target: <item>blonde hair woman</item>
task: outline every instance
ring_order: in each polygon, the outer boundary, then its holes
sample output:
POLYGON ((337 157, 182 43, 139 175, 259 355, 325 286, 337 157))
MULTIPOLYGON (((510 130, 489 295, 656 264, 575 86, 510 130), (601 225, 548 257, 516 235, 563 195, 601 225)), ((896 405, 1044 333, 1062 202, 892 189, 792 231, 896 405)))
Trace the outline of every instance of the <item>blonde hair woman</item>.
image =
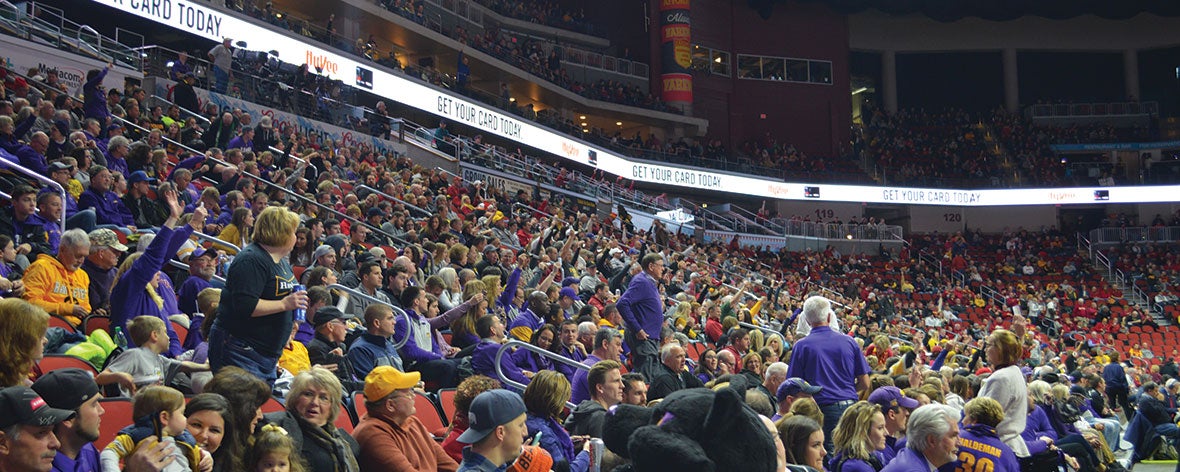
POLYGON ((885 428, 885 419, 878 405, 861 400, 849 407, 840 419, 833 433, 834 454, 829 467, 833 472, 841 472, 846 467, 850 470, 870 470, 879 471, 884 467, 884 457, 878 452, 885 448, 887 432, 885 428))
POLYGON ((784 359, 784 340, 781 335, 776 334, 772 334, 766 337, 766 347, 772 350, 780 360, 784 359))
POLYGON ((334 426, 340 412, 343 393, 342 385, 334 373, 322 367, 315 366, 293 377, 285 411, 264 414, 267 423, 280 426, 290 433, 296 441, 294 446, 308 462, 309 469, 314 471, 329 470, 348 472, 359 472, 357 460, 360 452, 359 444, 346 432, 334 426))
POLYGON ((1014 332, 1003 329, 996 329, 985 341, 986 360, 995 370, 983 383, 978 396, 992 398, 1002 406, 1004 411, 1004 420, 996 427, 998 436, 1006 444, 1020 457, 1029 456, 1028 448, 1021 435, 1025 428, 1028 411, 1028 390, 1025 385, 1025 381, 1018 365, 1022 351, 1021 343, 1014 332))
POLYGON ((282 207, 272 206, 263 210, 256 219, 251 243, 238 254, 229 268, 218 315, 212 327, 209 338, 209 360, 214 372, 227 365, 240 367, 256 375, 273 386, 278 360, 287 344, 294 320, 293 310, 308 308, 307 292, 292 290, 297 282, 287 258, 296 241, 295 231, 299 224, 299 215, 282 207))
MULTIPOLYGON (((476 333, 475 323, 479 318, 487 313, 488 302, 486 296, 484 300, 470 308, 467 312, 451 323, 452 337, 451 344, 456 347, 463 348, 479 343, 479 337, 476 333)), ((474 279, 467 282, 463 291, 463 301, 469 300, 478 293, 487 293, 486 285, 482 280, 474 279)))

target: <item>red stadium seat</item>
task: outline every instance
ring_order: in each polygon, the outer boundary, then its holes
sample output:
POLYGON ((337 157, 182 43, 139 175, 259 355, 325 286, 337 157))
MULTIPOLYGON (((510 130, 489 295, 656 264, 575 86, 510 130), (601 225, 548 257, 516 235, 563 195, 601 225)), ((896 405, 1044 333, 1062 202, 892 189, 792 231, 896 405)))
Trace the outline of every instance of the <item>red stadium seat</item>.
POLYGON ((303 274, 307 268, 306 266, 292 266, 292 271, 296 280, 300 280, 303 274))
POLYGON ((421 421, 427 430, 437 437, 442 437, 445 433, 447 426, 447 420, 441 417, 441 413, 437 406, 431 398, 425 394, 415 391, 414 403, 416 408, 415 416, 421 421))
POLYGON ((121 429, 133 423, 133 412, 131 399, 127 398, 104 398, 99 400, 100 404, 105 411, 100 425, 99 438, 95 443, 96 448, 103 448, 112 441, 121 429))
POLYGON ((454 404, 454 399, 458 390, 452 388, 445 389, 440 389, 437 393, 439 397, 439 403, 444 414, 444 418, 446 418, 448 422, 454 419, 455 414, 457 410, 454 404))
POLYGON ((356 425, 354 424, 346 404, 342 404, 340 411, 334 423, 336 427, 341 429, 350 434, 352 433, 356 425))
POLYGON ((365 398, 363 395, 363 393, 358 391, 359 392, 353 392, 352 396, 353 402, 353 409, 356 415, 358 422, 364 417, 367 412, 367 408, 365 404, 365 398))
POLYGON ((286 407, 275 398, 271 397, 262 405, 261 409, 264 414, 268 413, 284 411, 286 407))
POLYGON ((38 364, 42 372, 46 373, 55 370, 65 368, 79 368, 87 371, 96 376, 99 370, 87 360, 68 355, 60 354, 46 354, 42 360, 38 364))
POLYGON ((83 321, 83 326, 82 326, 84 334, 88 335, 97 330, 107 331, 109 334, 110 318, 105 316, 89 315, 83 321))
POLYGON ((171 322, 172 328, 176 332, 177 338, 182 344, 187 337, 189 329, 175 322, 171 322))
POLYGON ((50 316, 49 327, 57 327, 65 329, 68 331, 72 332, 76 330, 76 327, 72 325, 69 321, 65 319, 55 315, 50 316))

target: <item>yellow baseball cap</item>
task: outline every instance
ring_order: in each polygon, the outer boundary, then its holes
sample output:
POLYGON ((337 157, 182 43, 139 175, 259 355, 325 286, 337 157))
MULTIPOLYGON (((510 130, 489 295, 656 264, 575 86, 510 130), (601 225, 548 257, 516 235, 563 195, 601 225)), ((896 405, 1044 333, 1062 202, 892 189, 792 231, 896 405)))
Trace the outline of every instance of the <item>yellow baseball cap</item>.
POLYGON ((413 388, 420 382, 421 376, 419 372, 404 373, 391 366, 377 366, 365 377, 364 394, 367 401, 374 402, 381 400, 396 390, 413 388))

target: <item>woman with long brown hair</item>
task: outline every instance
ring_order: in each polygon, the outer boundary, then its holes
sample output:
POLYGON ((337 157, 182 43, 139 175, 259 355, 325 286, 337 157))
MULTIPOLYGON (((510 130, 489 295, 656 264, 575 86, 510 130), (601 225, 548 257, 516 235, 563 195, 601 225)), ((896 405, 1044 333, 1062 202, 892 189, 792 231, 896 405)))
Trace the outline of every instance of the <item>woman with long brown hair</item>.
POLYGON ((21 299, 2 299, 0 303, 0 359, 5 359, 0 364, 0 388, 30 384, 29 379, 35 365, 43 356, 45 337, 50 317, 46 311, 21 299))

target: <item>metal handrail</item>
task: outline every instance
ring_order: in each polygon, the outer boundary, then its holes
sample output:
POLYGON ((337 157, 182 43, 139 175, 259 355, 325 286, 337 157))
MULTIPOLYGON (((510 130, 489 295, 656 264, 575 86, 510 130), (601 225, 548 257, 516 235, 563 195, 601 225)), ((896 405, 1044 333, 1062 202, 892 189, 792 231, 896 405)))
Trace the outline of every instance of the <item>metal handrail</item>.
MULTIPOLYGON (((189 265, 176 259, 172 259, 168 261, 171 266, 185 270, 189 270, 189 265)), ((226 279, 215 274, 212 277, 213 280, 216 280, 222 283, 226 283, 226 279)))
MULTIPOLYGON (((61 197, 63 204, 67 201, 66 190, 61 185, 49 178, 32 171, 15 162, 5 161, 3 165, 8 168, 30 177, 57 190, 61 197)), ((64 233, 66 228, 66 217, 64 209, 60 218, 61 231, 64 233)))
POLYGON ((366 185, 363 184, 356 187, 358 189, 366 189, 386 198, 396 201, 409 208, 421 212, 428 217, 434 214, 429 211, 398 198, 366 185))
MULTIPOLYGON (((339 290, 349 295, 364 299, 370 302, 390 307, 394 313, 406 318, 407 333, 406 337, 400 340, 394 340, 394 345, 395 349, 399 349, 407 343, 410 337, 409 329, 411 329, 412 322, 406 312, 400 308, 396 306, 349 287, 338 284, 331 284, 325 288, 339 290)), ((391 340, 394 336, 390 336, 391 340)))
MULTIPOLYGON (((500 381, 505 385, 517 388, 522 391, 528 386, 507 378, 504 374, 501 365, 501 361, 505 353, 510 347, 514 347, 524 349, 563 364, 577 369, 589 371, 591 367, 581 362, 573 360, 519 340, 509 340, 500 347, 495 356, 494 366, 500 381)), ((568 400, 564 401, 571 409, 577 407, 568 400)))
POLYGON ((289 158, 306 164, 310 164, 308 161, 300 157, 296 156, 274 146, 269 146, 268 150, 279 155, 284 155, 289 158))
POLYGON ((237 252, 241 252, 242 248, 234 244, 229 242, 210 235, 208 235, 198 231, 194 231, 192 234, 201 240, 209 241, 232 249, 237 252))
POLYGON ((782 337, 783 335, 779 332, 769 328, 764 327, 750 323, 744 322, 738 322, 738 325, 746 328, 757 329, 766 333, 776 335, 782 337))
POLYGON ((185 112, 203 122, 210 124, 212 123, 210 119, 200 114, 179 105, 174 102, 154 94, 150 97, 156 100, 162 101, 172 106, 175 106, 182 111, 185 112))

